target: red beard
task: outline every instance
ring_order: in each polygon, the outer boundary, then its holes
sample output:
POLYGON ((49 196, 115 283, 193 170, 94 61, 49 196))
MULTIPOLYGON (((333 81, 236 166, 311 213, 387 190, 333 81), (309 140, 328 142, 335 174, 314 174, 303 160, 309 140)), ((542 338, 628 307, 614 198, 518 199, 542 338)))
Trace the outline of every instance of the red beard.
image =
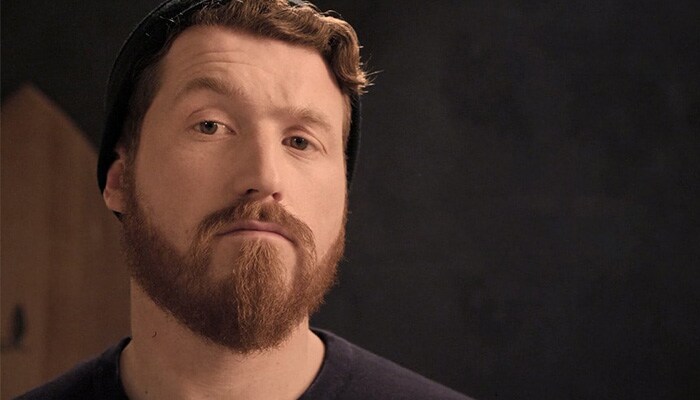
POLYGON ((192 331, 206 340, 244 354, 276 347, 283 342, 298 325, 321 305, 324 296, 335 281, 337 265, 344 251, 345 221, 341 224, 339 235, 322 260, 317 261, 313 234, 309 227, 289 213, 280 204, 243 201, 209 215, 201 222, 188 250, 184 255, 177 251, 151 223, 138 203, 134 188, 133 176, 127 176, 127 207, 123 216, 123 246, 131 276, 158 306, 192 331), (281 263, 276 246, 265 240, 246 240, 228 268, 226 276, 214 278, 215 274, 211 271, 212 243, 216 234, 225 226, 239 220, 256 220, 278 224, 286 229, 295 245, 296 265, 286 267, 281 263), (291 267, 291 275, 284 272, 291 267))

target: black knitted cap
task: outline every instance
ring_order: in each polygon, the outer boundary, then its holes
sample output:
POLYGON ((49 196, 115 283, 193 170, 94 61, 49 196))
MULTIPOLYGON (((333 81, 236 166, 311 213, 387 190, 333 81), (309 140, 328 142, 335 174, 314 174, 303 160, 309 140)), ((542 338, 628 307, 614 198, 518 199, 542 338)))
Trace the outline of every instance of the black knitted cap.
MULTIPOLYGON (((113 67, 108 84, 105 103, 106 109, 106 119, 99 154, 97 170, 99 189, 104 192, 107 173, 111 165, 117 158, 115 147, 119 140, 128 111, 129 103, 138 78, 145 67, 143 60, 149 60, 164 47, 168 38, 174 33, 179 33, 188 27, 187 22, 192 14, 206 5, 221 5, 231 0, 170 0, 163 3, 148 14, 131 33, 123 45, 113 67)), ((352 179, 355 163, 359 149, 360 137, 361 105, 359 96, 353 95, 351 99, 351 122, 346 151, 346 175, 349 188, 352 179)), ((298 0, 288 0, 291 5, 296 6, 303 4, 298 0)))

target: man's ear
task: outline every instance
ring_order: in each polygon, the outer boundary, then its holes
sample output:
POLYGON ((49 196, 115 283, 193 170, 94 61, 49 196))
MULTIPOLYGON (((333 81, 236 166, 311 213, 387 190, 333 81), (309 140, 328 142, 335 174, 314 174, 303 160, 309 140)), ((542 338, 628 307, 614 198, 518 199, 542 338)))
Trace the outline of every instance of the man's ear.
POLYGON ((103 198, 107 207, 114 212, 119 213, 123 213, 125 209, 126 200, 125 182, 124 175, 126 166, 125 159, 125 151, 122 147, 116 148, 117 159, 113 162, 108 170, 106 178, 106 184, 103 193, 103 198))

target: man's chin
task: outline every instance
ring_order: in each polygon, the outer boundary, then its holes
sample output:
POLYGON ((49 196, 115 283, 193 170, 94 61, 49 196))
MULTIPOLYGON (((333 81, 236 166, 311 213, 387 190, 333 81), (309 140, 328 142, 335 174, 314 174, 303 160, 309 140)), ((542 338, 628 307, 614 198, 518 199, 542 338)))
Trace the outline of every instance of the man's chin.
POLYGON ((271 237, 256 237, 241 236, 232 238, 226 237, 213 241, 211 245, 211 254, 208 268, 214 281, 219 281, 230 277, 236 270, 240 264, 242 252, 247 248, 258 246, 264 246, 274 253, 278 270, 284 276, 284 280, 287 286, 290 284, 295 271, 300 267, 297 264, 299 259, 291 242, 283 238, 271 237))

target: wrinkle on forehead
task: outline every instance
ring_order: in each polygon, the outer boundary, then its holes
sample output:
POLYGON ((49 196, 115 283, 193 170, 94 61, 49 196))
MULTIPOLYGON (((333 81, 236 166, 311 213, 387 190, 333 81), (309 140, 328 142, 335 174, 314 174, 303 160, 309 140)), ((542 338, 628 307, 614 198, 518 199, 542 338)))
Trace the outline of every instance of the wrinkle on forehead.
POLYGON ((335 85, 340 90, 334 74, 321 55, 317 50, 309 47, 280 40, 257 35, 235 28, 219 26, 195 26, 187 29, 177 37, 165 58, 176 54, 187 55, 184 59, 178 61, 178 64, 189 64, 187 68, 192 68, 200 64, 222 62, 233 64, 247 65, 264 70, 271 73, 289 73, 302 72, 290 65, 288 60, 303 57, 308 60, 318 61, 335 85), (276 59, 276 63, 269 63, 271 58, 276 59), (205 60, 197 61, 199 57, 205 57, 205 60))

